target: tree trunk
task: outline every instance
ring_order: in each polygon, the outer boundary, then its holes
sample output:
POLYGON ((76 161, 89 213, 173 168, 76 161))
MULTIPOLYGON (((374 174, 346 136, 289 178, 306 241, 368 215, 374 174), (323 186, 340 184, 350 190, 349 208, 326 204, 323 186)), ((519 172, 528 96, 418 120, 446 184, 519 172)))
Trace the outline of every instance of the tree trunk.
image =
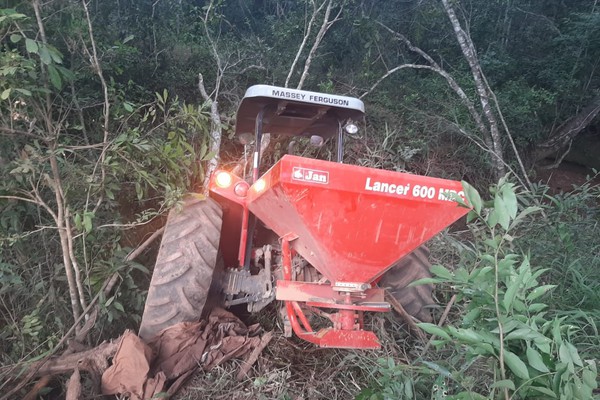
POLYGON ((580 132, 584 130, 600 113, 600 96, 593 100, 591 104, 584 108, 577 114, 552 131, 548 138, 543 142, 537 145, 533 154, 536 163, 546 158, 556 154, 566 148, 580 132))
POLYGON ((454 10, 448 0, 442 0, 443 5, 449 18, 462 52, 470 67, 479 98, 483 113, 487 120, 489 125, 489 130, 492 141, 493 163, 496 173, 498 179, 505 175, 506 171, 503 154, 498 121, 491 106, 490 95, 486 86, 484 78, 473 43, 470 37, 462 28, 454 10))

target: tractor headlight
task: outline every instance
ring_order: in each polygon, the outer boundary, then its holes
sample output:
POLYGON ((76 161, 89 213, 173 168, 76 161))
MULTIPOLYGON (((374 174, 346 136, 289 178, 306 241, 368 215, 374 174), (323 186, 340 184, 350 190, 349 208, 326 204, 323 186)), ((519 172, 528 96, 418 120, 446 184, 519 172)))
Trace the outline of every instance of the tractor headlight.
POLYGON ((347 123, 349 124, 345 125, 344 130, 349 134, 356 134, 358 131, 358 126, 352 123, 347 123))
POLYGON ((322 136, 316 135, 312 135, 310 138, 310 144, 314 147, 320 147, 324 144, 324 140, 322 136))

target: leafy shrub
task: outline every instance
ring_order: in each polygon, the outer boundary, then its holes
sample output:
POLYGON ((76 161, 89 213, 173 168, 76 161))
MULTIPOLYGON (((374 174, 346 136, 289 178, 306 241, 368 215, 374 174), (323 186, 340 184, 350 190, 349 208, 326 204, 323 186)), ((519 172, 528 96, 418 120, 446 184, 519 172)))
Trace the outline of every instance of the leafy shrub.
POLYGON ((439 346, 453 346, 464 353, 467 361, 483 357, 490 362, 496 379, 484 390, 459 392, 453 398, 495 398, 500 391, 504 398, 545 398, 590 399, 597 386, 596 363, 592 360, 582 360, 577 349, 569 338, 577 328, 564 323, 565 318, 551 317, 547 311, 548 305, 543 299, 544 295, 552 291, 557 285, 543 283, 547 268, 536 268, 531 265, 529 256, 518 254, 517 249, 519 227, 530 220, 528 216, 539 211, 539 207, 519 207, 514 185, 503 179, 491 191, 494 199, 484 202, 473 188, 464 183, 468 203, 474 207, 468 218, 475 220, 470 226, 474 239, 465 249, 462 262, 454 272, 440 265, 432 267, 434 277, 429 281, 451 285, 457 291, 457 302, 465 307, 462 319, 442 328, 432 324, 419 324, 424 330, 439 337, 434 343, 439 346))
MULTIPOLYGON (((600 313, 598 309, 600 302, 600 277, 597 272, 600 268, 600 223, 600 186, 591 184, 592 180, 565 193, 551 194, 546 186, 539 186, 535 195, 542 200, 542 205, 546 217, 532 222, 520 241, 521 247, 529 249, 538 264, 548 266, 550 270, 545 279, 550 283, 559 284, 547 301, 558 316, 566 316, 569 323, 576 325, 587 325, 590 337, 597 341, 598 332, 596 327, 600 322, 600 313)), ((596 343, 595 347, 600 349, 600 343, 596 343)), ((597 353, 593 356, 598 357, 598 350, 592 349, 597 353)))
MULTIPOLYGON (((471 241, 454 244, 460 249, 458 267, 452 270, 438 264, 432 267, 432 277, 415 283, 431 283, 450 288, 456 295, 455 309, 459 311, 444 328, 427 322, 418 325, 433 336, 430 341, 437 350, 424 353, 410 365, 395 364, 393 360, 381 359, 376 381, 358 395, 360 399, 423 398, 423 387, 430 398, 465 399, 591 399, 598 386, 596 360, 584 358, 581 354, 596 356, 593 351, 581 352, 585 337, 592 336, 584 331, 595 325, 592 317, 587 324, 575 323, 574 312, 578 304, 584 304, 580 296, 578 303, 574 302, 576 295, 567 295, 562 284, 573 285, 581 280, 573 278, 559 279, 572 271, 568 264, 555 265, 549 261, 565 250, 558 245, 549 251, 556 232, 571 240, 566 244, 576 246, 582 259, 596 256, 586 255, 581 245, 596 243, 587 234, 595 234, 593 228, 580 233, 575 223, 563 224, 568 220, 596 226, 589 214, 594 212, 589 208, 590 188, 583 188, 579 195, 553 197, 541 206, 546 210, 542 219, 541 207, 527 205, 534 204, 531 197, 517 195, 515 186, 504 178, 491 189, 492 198, 484 201, 472 187, 464 183, 467 201, 473 208, 468 217, 471 241), (535 246, 530 234, 543 227, 545 241, 535 246), (572 242, 575 237, 581 238, 582 242, 572 242), (536 265, 550 266, 542 269, 536 265), (544 256, 543 245, 548 253, 544 256)), ((584 271, 580 270, 570 276, 579 276, 584 271)), ((579 309, 579 317, 586 314, 579 309)))

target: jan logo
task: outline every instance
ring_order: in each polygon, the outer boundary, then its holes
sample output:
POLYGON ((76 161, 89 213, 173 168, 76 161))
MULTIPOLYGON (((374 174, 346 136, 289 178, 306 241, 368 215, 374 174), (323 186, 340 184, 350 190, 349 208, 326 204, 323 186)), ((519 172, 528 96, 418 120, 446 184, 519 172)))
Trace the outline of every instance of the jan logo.
POLYGON ((328 184, 329 178, 329 173, 326 171, 322 171, 305 168, 297 167, 293 167, 292 179, 295 180, 316 183, 324 184, 328 184))

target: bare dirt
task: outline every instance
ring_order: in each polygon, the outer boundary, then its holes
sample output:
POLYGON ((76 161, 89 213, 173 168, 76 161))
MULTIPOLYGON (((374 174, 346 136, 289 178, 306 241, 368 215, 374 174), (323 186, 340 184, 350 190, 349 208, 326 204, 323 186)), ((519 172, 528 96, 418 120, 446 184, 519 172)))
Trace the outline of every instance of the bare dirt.
POLYGON ((589 181, 592 184, 600 184, 600 175, 595 174, 592 168, 573 163, 563 162, 557 168, 551 169, 544 169, 538 168, 536 171, 536 178, 532 181, 542 183, 548 185, 552 193, 569 192, 576 186, 580 186, 589 181))

